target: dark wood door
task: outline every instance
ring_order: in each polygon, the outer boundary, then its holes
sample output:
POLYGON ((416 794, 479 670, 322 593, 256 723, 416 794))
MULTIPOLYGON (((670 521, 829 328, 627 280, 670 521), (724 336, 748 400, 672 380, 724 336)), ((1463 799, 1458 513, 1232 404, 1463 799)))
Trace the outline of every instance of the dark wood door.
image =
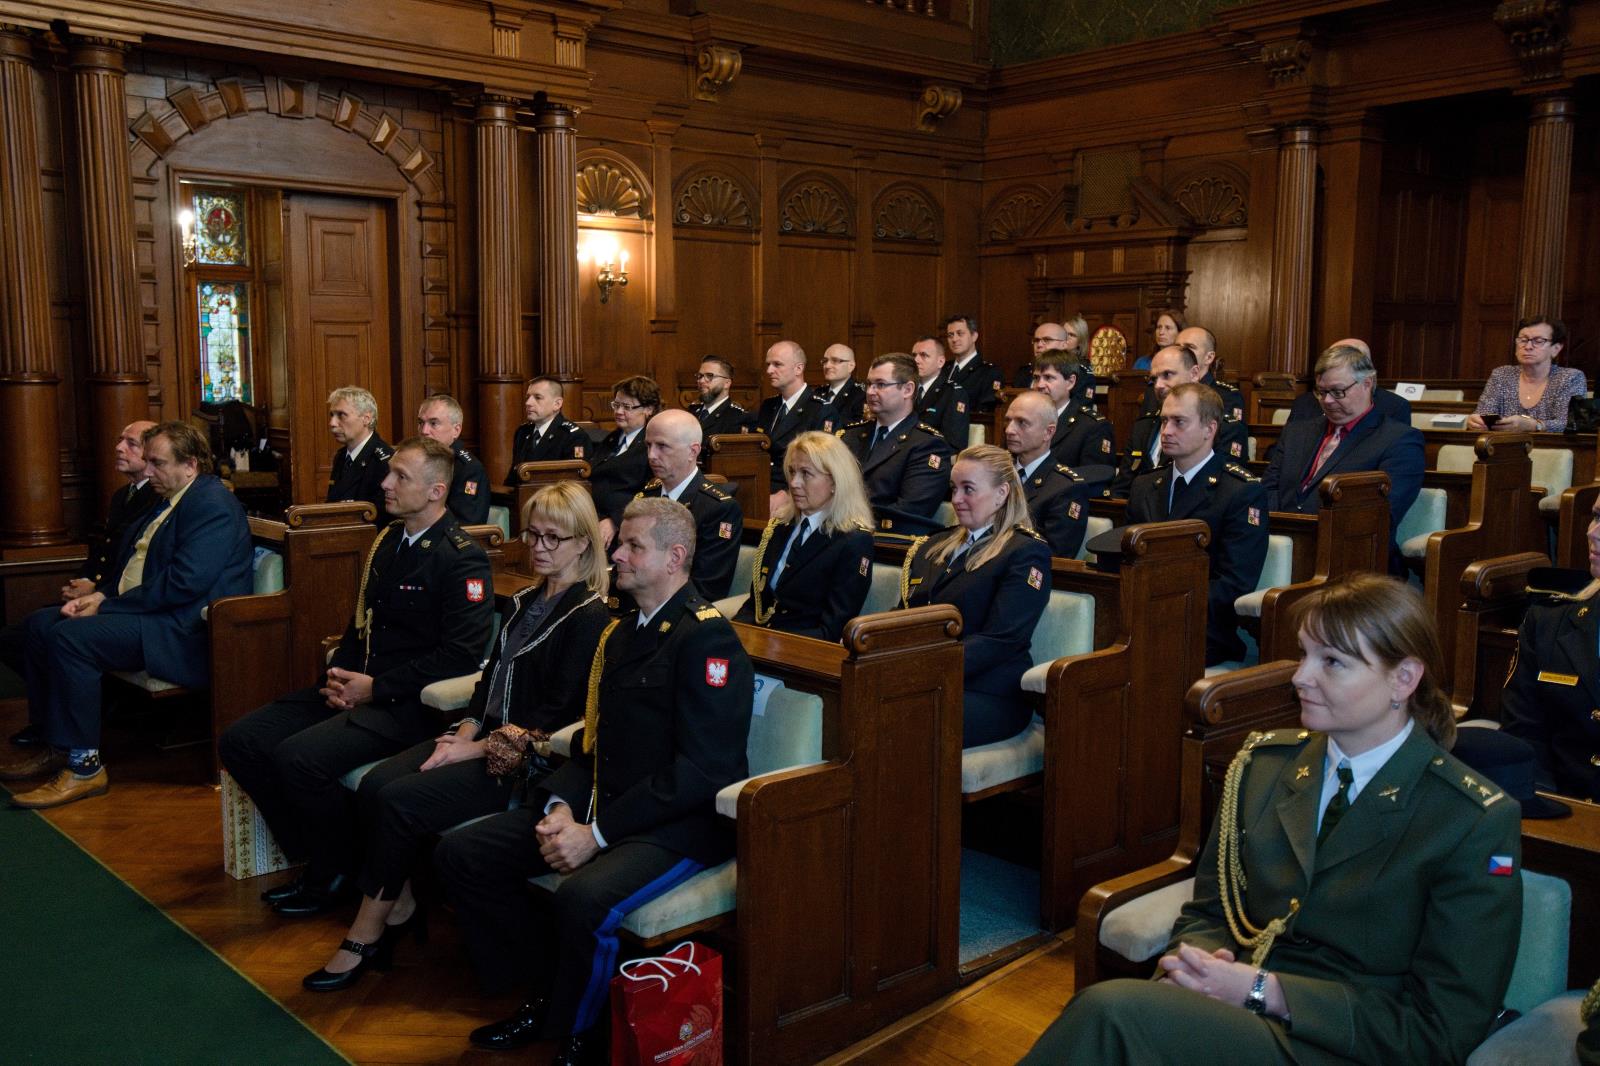
POLYGON ((294 502, 321 502, 326 492, 335 445, 327 431, 326 398, 333 389, 348 385, 362 386, 374 393, 379 409, 377 431, 392 443, 394 427, 388 424, 394 363, 391 345, 387 207, 381 201, 294 193, 288 195, 286 296, 289 307, 288 356, 289 382, 293 400, 291 455, 294 502))

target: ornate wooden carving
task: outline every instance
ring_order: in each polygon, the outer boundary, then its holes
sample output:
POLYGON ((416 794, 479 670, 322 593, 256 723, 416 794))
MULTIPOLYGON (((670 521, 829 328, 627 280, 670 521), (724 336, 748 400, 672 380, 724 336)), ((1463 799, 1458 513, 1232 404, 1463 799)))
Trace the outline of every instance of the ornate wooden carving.
POLYGON ((1248 224, 1248 190, 1241 176, 1218 170, 1205 170, 1185 176, 1172 186, 1171 198, 1192 223, 1198 226, 1209 228, 1243 226, 1248 224))
POLYGON ((520 413, 517 399, 522 390, 520 291, 517 228, 521 214, 517 158, 518 131, 515 101, 491 96, 479 100, 475 116, 477 183, 478 303, 478 414, 482 457, 491 471, 509 467, 510 448, 520 413))
POLYGON ((576 187, 572 177, 576 170, 576 113, 567 106, 546 101, 535 109, 535 128, 537 140, 540 252, 539 370, 567 383, 580 379, 583 370, 578 326, 577 227, 576 187))
POLYGON ((888 189, 880 197, 873 216, 874 237, 882 240, 934 243, 940 242, 939 210, 925 193, 913 187, 899 186, 888 189))
POLYGON ((1299 83, 1304 79, 1313 55, 1311 42, 1303 38, 1287 38, 1266 43, 1262 48, 1261 60, 1270 81, 1274 87, 1285 87, 1299 83))
POLYGON ((1504 0, 1495 8, 1494 19, 1506 35, 1516 54, 1523 71, 1523 81, 1530 84, 1562 77, 1564 51, 1567 44, 1568 11, 1564 0, 1504 0))
POLYGON ((640 218, 647 217, 648 212, 641 182, 625 168, 610 160, 593 160, 582 165, 577 173, 576 186, 577 211, 582 214, 640 218))
POLYGON ((940 123, 959 108, 963 101, 963 94, 958 87, 939 85, 930 85, 925 88, 919 100, 917 109, 916 128, 926 132, 931 132, 937 129, 940 123))
POLYGON ((1310 326, 1315 221, 1315 194, 1319 131, 1309 124, 1285 127, 1280 138, 1276 216, 1276 234, 1273 257, 1269 351, 1270 369, 1297 374, 1304 370, 1303 361, 1311 349, 1310 326))
POLYGON ((790 185, 783 195, 779 228, 783 233, 846 237, 850 235, 852 210, 847 196, 830 182, 818 177, 800 179, 790 185))
POLYGON ((694 226, 752 228, 755 223, 755 210, 740 185, 728 177, 717 173, 705 173, 691 180, 682 186, 675 200, 673 218, 679 225, 694 226))
POLYGON ((742 55, 739 48, 723 44, 707 44, 699 49, 696 59, 695 94, 697 99, 711 101, 718 99, 720 94, 730 86, 740 73, 742 66, 742 55))
POLYGON ((983 231, 985 239, 992 242, 1006 242, 1015 240, 1031 231, 1039 218, 1049 194, 1043 187, 1029 187, 1002 193, 991 206, 985 217, 983 231))
POLYGON ((60 439, 58 425, 56 356, 52 339, 37 145, 31 39, 26 31, 0 24, 0 128, 6 132, 0 140, 0 419, 13 430, 9 437, 14 475, 0 482, 0 540, 7 545, 38 545, 66 540, 58 477, 60 439))
POLYGON ((1518 317, 1538 315, 1560 316, 1562 309, 1565 251, 1573 161, 1574 111, 1572 98, 1562 93, 1539 98, 1534 105, 1528 131, 1521 222, 1521 268, 1518 278, 1518 317))

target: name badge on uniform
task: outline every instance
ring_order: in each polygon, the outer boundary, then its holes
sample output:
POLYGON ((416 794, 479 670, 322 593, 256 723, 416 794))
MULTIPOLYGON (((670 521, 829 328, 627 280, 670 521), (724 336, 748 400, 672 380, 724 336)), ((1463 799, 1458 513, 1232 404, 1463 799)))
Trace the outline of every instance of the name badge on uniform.
POLYGON ((1541 682, 1545 682, 1569 687, 1578 685, 1579 676, 1547 671, 1540 671, 1537 678, 1541 682))

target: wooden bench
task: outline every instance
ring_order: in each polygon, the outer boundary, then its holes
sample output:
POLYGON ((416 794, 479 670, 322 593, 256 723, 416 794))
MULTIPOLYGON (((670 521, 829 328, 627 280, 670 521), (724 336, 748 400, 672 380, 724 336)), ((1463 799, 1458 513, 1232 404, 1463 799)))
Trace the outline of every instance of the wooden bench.
POLYGON ((719 434, 711 436, 708 446, 710 453, 706 469, 709 474, 721 475, 731 487, 730 491, 740 506, 746 528, 763 529, 769 517, 770 485, 770 442, 765 433, 719 434))

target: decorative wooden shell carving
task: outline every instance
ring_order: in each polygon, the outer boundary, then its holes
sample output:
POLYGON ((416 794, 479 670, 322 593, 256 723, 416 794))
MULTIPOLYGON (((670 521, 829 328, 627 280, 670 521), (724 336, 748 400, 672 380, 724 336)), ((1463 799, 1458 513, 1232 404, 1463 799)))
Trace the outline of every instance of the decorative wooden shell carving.
POLYGON ((1028 233, 1036 223, 1048 197, 1044 190, 1028 188, 1002 195, 991 208, 985 221, 984 233, 986 240, 994 242, 1005 242, 1014 240, 1028 233))
POLYGON ((1171 198, 1195 225, 1209 228, 1243 226, 1248 223, 1248 191, 1241 178, 1221 170, 1212 169, 1192 174, 1180 180, 1172 189, 1171 198))
POLYGON ((754 227, 754 213, 744 192, 737 183, 720 174, 708 173, 689 181, 678 194, 674 207, 674 220, 678 225, 750 228, 754 227))
POLYGON ((632 175, 622 168, 608 161, 598 160, 582 165, 577 176, 577 206, 579 213, 589 215, 610 215, 618 217, 643 217, 644 212, 642 191, 632 175))
POLYGON ((794 184, 785 197, 781 210, 780 229, 785 233, 831 236, 850 236, 851 209, 844 197, 828 183, 818 179, 807 179, 794 184))
POLYGON ((911 188, 889 189, 878 203, 874 216, 874 234, 877 239, 931 243, 939 242, 938 213, 930 199, 918 190, 911 188))

